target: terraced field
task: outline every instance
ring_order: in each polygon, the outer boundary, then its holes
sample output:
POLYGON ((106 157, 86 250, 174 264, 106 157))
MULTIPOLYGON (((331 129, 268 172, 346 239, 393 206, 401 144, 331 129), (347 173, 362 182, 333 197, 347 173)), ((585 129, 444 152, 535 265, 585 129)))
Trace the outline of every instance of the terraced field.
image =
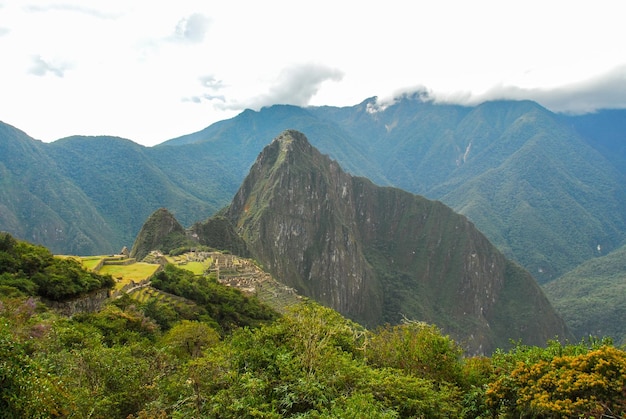
POLYGON ((149 286, 139 288, 135 288, 128 293, 130 297, 141 303, 144 303, 153 298, 157 299, 159 302, 167 304, 179 309, 195 305, 196 304, 184 298, 170 294, 149 286))
POLYGON ((160 269, 160 265, 150 264, 142 262, 137 262, 127 265, 104 265, 97 271, 102 274, 110 274, 116 281, 116 289, 121 289, 134 283, 139 284, 146 281, 160 269))
POLYGON ((190 271, 197 275, 202 275, 210 269, 214 262, 211 253, 203 252, 198 253, 194 252, 190 252, 176 256, 165 256, 166 260, 170 263, 174 264, 179 267, 190 271))
POLYGON ((87 269, 91 270, 95 270, 98 265, 102 263, 106 257, 107 256, 89 256, 87 257, 81 257, 80 260, 83 266, 87 269))
MULTIPOLYGON (((190 252, 176 256, 159 256, 154 258, 155 261, 164 257, 166 261, 175 265, 180 268, 188 270, 199 276, 211 273, 215 275, 221 284, 239 289, 245 294, 258 296, 259 300, 280 312, 284 312, 287 307, 300 301, 300 296, 291 288, 287 287, 275 280, 267 273, 257 266, 252 260, 218 252, 190 252)), ((145 302, 152 298, 156 298, 160 301, 177 306, 183 304, 188 306, 193 303, 183 298, 172 295, 153 288, 149 284, 149 280, 162 266, 157 263, 138 262, 117 254, 117 256, 89 256, 80 258, 83 266, 102 274, 110 274, 116 281, 114 293, 126 292, 133 298, 140 302, 145 302)))

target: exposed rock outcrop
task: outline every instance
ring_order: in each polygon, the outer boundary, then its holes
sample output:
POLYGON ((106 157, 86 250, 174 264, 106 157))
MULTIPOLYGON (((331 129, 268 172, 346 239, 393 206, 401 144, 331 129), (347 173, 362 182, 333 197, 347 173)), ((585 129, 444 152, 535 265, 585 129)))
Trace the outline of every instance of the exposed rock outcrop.
POLYGON ((368 180, 347 174, 336 163, 313 148, 302 133, 287 130, 263 150, 225 213, 245 240, 252 255, 275 277, 302 294, 325 304, 353 319, 369 326, 399 322, 403 316, 436 324, 464 345, 470 352, 479 353, 508 345, 511 339, 520 339, 529 344, 543 344, 547 339, 570 336, 565 325, 555 312, 530 274, 506 259, 467 219, 440 203, 393 188, 376 186, 368 180))

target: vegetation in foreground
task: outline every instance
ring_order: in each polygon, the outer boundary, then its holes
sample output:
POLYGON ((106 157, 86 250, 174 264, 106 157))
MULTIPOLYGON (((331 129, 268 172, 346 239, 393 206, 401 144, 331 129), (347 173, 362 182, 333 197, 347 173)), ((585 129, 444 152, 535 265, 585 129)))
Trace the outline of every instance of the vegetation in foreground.
POLYGON ((69 299, 103 288, 109 288, 114 285, 114 281, 110 275, 102 275, 84 269, 79 261, 73 258, 55 258, 47 248, 18 240, 7 233, 0 232, 0 294, 5 295, 17 294, 37 296, 56 301, 61 301, 69 299))
POLYGON ((26 291, 5 284, 0 299, 0 418, 283 418, 367 418, 442 417, 488 418, 619 417, 626 415, 626 352, 606 340, 587 340, 581 343, 563 345, 555 341, 544 347, 529 347, 519 343, 509 351, 498 351, 490 357, 466 357, 454 341, 432 325, 414 322, 368 330, 309 300, 295 305, 281 317, 254 299, 170 265, 157 279, 170 295, 200 295, 192 302, 194 310, 187 311, 151 297, 139 302, 127 296, 112 301, 101 312, 63 317, 52 312, 26 291))

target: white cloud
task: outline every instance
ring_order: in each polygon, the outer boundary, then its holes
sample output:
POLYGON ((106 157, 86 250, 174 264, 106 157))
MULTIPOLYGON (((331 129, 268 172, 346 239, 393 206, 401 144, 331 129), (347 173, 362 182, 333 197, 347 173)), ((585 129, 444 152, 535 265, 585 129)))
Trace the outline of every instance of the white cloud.
POLYGON ((625 107, 623 41, 626 37, 621 0, 598 0, 594 3, 533 0, 517 3, 494 0, 445 0, 412 4, 403 0, 344 2, 320 0, 314 3, 240 0, 229 2, 207 2, 203 0, 178 0, 174 2, 151 2, 142 0, 31 0, 27 2, 4 2, 0 7, 0 118, 47 142, 71 134, 113 134, 149 145, 200 129, 218 120, 228 118, 248 107, 256 109, 276 103, 347 106, 377 95, 381 104, 400 94, 398 89, 427 92, 432 100, 467 104, 494 98, 533 99, 554 110, 579 112, 606 107, 625 107))
POLYGON ((74 12, 88 15, 99 18, 108 19, 119 17, 119 13, 112 11, 105 11, 94 8, 85 7, 84 4, 76 3, 77 4, 65 3, 54 3, 52 4, 28 4, 23 8, 30 12, 48 12, 52 11, 69 12, 74 12))
POLYGON ((274 104, 287 104, 299 106, 306 106, 317 93, 320 89, 322 84, 327 81, 339 82, 342 78, 343 74, 340 70, 326 66, 317 64, 297 64, 283 69, 270 87, 268 92, 252 98, 246 103, 246 107, 255 109, 274 104))
POLYGON ((51 74, 62 78, 68 66, 65 64, 54 63, 47 60, 40 56, 33 56, 32 59, 32 65, 29 70, 29 73, 36 76, 45 76, 51 74))
POLYGON ((176 27, 176 34, 177 38, 193 43, 199 43, 203 41, 210 25, 210 19, 200 13, 195 13, 180 20, 176 27))
POLYGON ((579 114, 593 112, 601 109, 618 108, 626 108, 626 64, 615 68, 603 74, 579 81, 552 87, 542 88, 527 88, 516 86, 499 84, 492 87, 483 93, 475 94, 468 92, 460 92, 451 95, 432 93, 428 94, 437 102, 444 103, 456 103, 474 105, 485 101, 506 99, 519 100, 532 100, 555 112, 579 114))

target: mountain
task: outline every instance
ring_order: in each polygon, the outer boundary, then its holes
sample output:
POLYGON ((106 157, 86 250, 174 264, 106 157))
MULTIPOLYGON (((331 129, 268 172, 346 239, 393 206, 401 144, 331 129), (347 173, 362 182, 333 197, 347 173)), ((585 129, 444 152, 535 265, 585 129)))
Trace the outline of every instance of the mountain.
MULTIPOLYGON (((142 224, 150 214, 160 207, 165 207, 174 213, 181 222, 190 223, 197 219, 198 215, 219 208, 211 208, 210 202, 197 196, 176 182, 176 177, 170 175, 166 162, 154 158, 152 149, 141 146, 129 140, 115 137, 90 137, 76 136, 59 140, 49 144, 45 144, 47 153, 55 161, 63 175, 81 190, 89 199, 98 212, 115 233, 115 250, 132 242, 142 224)), ((175 160, 174 154, 170 159, 175 160)))
POLYGON ((257 112, 248 110, 234 118, 213 125, 199 132, 166 142, 162 146, 179 148, 210 146, 214 154, 230 161, 229 179, 242 179, 267 138, 272 138, 285 129, 295 129, 310 137, 314 146, 334 159, 351 174, 367 177, 378 184, 393 186, 434 199, 440 200, 471 219, 505 255, 530 270, 540 283, 549 282, 587 260, 597 256, 597 245, 607 252, 620 246, 626 238, 626 214, 621 210, 626 204, 626 165, 619 148, 626 131, 621 111, 604 111, 592 116, 558 116, 532 101, 502 101, 486 102, 473 107, 433 103, 423 95, 400 98, 390 104, 382 105, 373 97, 353 107, 315 107, 273 106, 257 112))
POLYGON ((176 248, 186 245, 191 240, 187 238, 185 229, 176 219, 171 212, 164 208, 160 208, 151 215, 144 224, 134 242, 130 253, 130 257, 141 260, 153 250, 158 250, 163 253, 167 253, 176 248))
POLYGON ((591 336, 609 336, 613 338, 616 344, 626 345, 626 326, 623 321, 626 317, 626 245, 604 256, 589 260, 556 280, 544 285, 544 291, 566 322, 577 339, 582 339, 591 336))
POLYGON ((0 122, 0 229, 11 233, 16 237, 35 243, 44 244, 54 253, 84 254, 96 254, 104 251, 113 252, 111 244, 115 239, 115 233, 83 191, 64 175, 55 159, 48 154, 49 145, 34 140, 21 131, 7 124, 0 122))
MULTIPOLYGON (((437 104, 419 98, 405 97, 384 108, 379 108, 373 98, 357 106, 337 109, 317 108, 310 110, 319 117, 333 120, 361 143, 361 149, 383 170, 382 175, 394 185, 402 189, 440 200, 471 219, 505 254, 532 272, 541 284, 554 279, 586 260, 597 256, 597 245, 608 251, 621 245, 626 237, 626 213, 620 209, 626 205, 626 183, 618 159, 610 160, 596 147, 600 142, 581 137, 589 132, 574 128, 578 119, 559 116, 531 101, 504 101, 486 102, 473 107, 437 104)), ((610 117, 594 125, 615 127, 610 132, 620 132, 623 138, 626 131, 610 117)), ((598 138, 605 138, 601 131, 595 131, 598 138)), ((320 149, 332 156, 332 151, 320 149)))
POLYGON ((442 202, 468 217, 505 255, 533 273, 539 283, 547 283, 592 258, 614 250, 626 242, 626 162, 623 143, 626 112, 609 110, 582 116, 557 115, 531 101, 494 101, 470 107, 435 103, 422 93, 384 104, 373 98, 351 107, 301 107, 278 105, 256 111, 246 110, 234 118, 213 124, 205 129, 152 147, 142 147, 128 140, 109 137, 73 137, 45 145, 6 125, 0 132, 2 148, 20 138, 20 146, 0 154, 3 179, 0 189, 0 228, 61 253, 111 253, 132 242, 146 217, 162 206, 168 208, 185 227, 216 213, 230 202, 268 138, 273 138, 286 129, 295 129, 310 137, 314 146, 337 161, 349 174, 366 177, 379 185, 393 186, 442 202), (23 173, 43 173, 25 177, 23 173))
POLYGON ((625 139, 626 127, 626 110, 622 109, 606 109, 594 113, 572 116, 566 115, 562 116, 563 122, 569 125, 579 133, 591 146, 597 150, 610 161, 623 173, 626 174, 626 143, 625 139))
POLYGON ((510 339, 521 339, 525 342, 538 343, 557 336, 569 337, 567 330, 530 274, 503 256, 472 223, 443 204, 394 188, 377 186, 365 178, 352 176, 343 171, 338 163, 323 155, 312 146, 304 135, 296 131, 285 131, 262 151, 224 215, 231 220, 246 242, 251 253, 271 274, 289 286, 357 321, 369 326, 400 322, 403 316, 437 324, 472 351, 479 353, 508 345, 510 339))

